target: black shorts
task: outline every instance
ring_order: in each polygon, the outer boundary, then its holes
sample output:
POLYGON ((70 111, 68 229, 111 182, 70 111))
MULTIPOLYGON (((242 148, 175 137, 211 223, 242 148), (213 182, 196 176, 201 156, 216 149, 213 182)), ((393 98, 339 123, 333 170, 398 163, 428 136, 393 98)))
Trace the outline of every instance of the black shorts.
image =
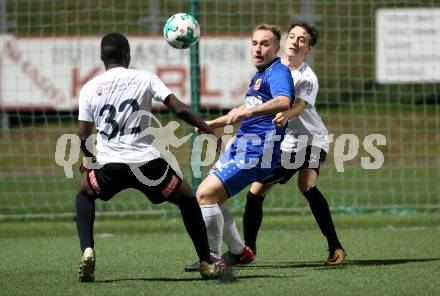
MULTIPOLYGON (((285 168, 286 165, 284 166, 280 164, 273 174, 258 182, 266 184, 274 184, 278 183, 283 184, 287 183, 296 173, 298 171, 302 169, 309 168, 315 170, 319 176, 319 170, 322 162, 326 160, 327 153, 322 149, 318 147, 307 146, 305 152, 303 163, 294 166, 295 162, 297 156, 301 156, 304 152, 302 151, 297 153, 293 152, 289 154, 286 160, 283 156, 283 161, 289 160, 294 168, 285 168), (316 152, 316 151, 319 151, 319 158, 316 152), (315 153, 312 153, 312 148, 314 148, 313 151, 315 153)), ((284 155, 287 152, 283 152, 284 155)), ((300 161, 300 159, 297 160, 300 161)))
POLYGON ((163 158, 157 158, 146 163, 137 165, 139 172, 134 174, 132 169, 135 164, 113 163, 106 164, 99 169, 87 171, 87 178, 90 186, 95 194, 95 197, 106 201, 110 199, 116 194, 121 191, 128 188, 133 188, 140 191, 149 198, 151 202, 156 204, 164 202, 180 185, 182 180, 163 158))

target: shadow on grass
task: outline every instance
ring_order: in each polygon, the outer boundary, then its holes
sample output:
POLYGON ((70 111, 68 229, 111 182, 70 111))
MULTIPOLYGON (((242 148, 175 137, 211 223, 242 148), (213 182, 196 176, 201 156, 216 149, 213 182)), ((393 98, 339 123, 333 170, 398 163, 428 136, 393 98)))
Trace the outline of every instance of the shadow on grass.
POLYGON ((321 261, 299 262, 258 262, 254 264, 248 265, 240 265, 235 268, 258 269, 275 269, 279 268, 283 269, 292 268, 303 268, 326 269, 350 267, 380 266, 395 265, 436 261, 440 261, 440 258, 422 258, 418 259, 376 259, 354 260, 346 260, 343 264, 336 266, 327 266, 321 261))
MULTIPOLYGON (((139 277, 141 278, 129 278, 113 279, 101 280, 97 280, 93 283, 112 283, 130 281, 135 281, 156 282, 197 282, 208 281, 210 280, 205 280, 201 278, 177 278, 157 277, 145 278, 139 277)), ((233 278, 226 278, 228 279, 220 278, 216 281, 225 282, 233 282, 244 279, 267 278, 286 278, 285 276, 265 275, 247 275, 245 276, 233 276, 233 278)))

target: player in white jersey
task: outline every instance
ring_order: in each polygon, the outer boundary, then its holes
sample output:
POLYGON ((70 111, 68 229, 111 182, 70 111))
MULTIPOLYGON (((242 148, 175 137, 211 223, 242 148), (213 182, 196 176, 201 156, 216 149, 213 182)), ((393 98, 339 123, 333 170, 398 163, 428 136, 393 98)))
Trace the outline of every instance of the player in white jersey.
POLYGON ((127 188, 133 188, 142 192, 155 204, 167 201, 178 205, 187 231, 192 240, 200 261, 200 272, 203 278, 212 278, 219 275, 219 266, 212 263, 205 226, 200 209, 194 194, 187 183, 183 181, 161 156, 160 152, 152 145, 152 138, 145 133, 150 124, 152 117, 150 112, 152 99, 161 102, 178 117, 209 134, 213 134, 213 130, 186 105, 179 101, 157 76, 145 71, 128 69, 130 58, 130 47, 127 39, 119 33, 111 33, 104 36, 101 42, 101 59, 106 67, 106 72, 94 78, 85 84, 80 93, 79 104, 79 121, 78 134, 81 140, 81 149, 89 161, 95 157, 87 148, 86 144, 94 126, 97 130, 96 163, 81 167, 82 174, 76 198, 76 221, 82 254, 78 277, 80 281, 94 281, 95 258, 93 232, 96 199, 107 201, 119 192, 127 188))
POLYGON ((320 228, 328 243, 329 255, 325 263, 329 265, 338 265, 345 259, 346 253, 338 239, 327 201, 316 185, 320 167, 325 160, 329 149, 328 131, 315 108, 315 104, 319 86, 317 77, 308 64, 304 62, 306 56, 317 42, 319 37, 318 32, 315 28, 304 22, 297 22, 290 27, 285 44, 282 62, 290 68, 294 80, 295 92, 295 100, 291 109, 285 112, 277 114, 274 122, 280 126, 287 126, 286 135, 281 145, 282 155, 282 165, 276 175, 261 182, 256 182, 252 184, 247 196, 247 201, 243 217, 245 243, 256 252, 256 237, 262 221, 262 204, 267 193, 277 183, 284 184, 298 171, 298 187, 309 203, 312 212, 320 228))

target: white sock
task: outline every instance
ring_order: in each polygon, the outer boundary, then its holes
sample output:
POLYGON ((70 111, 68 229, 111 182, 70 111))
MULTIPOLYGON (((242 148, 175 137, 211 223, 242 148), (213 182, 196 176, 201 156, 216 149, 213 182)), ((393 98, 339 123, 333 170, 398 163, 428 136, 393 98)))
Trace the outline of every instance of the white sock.
POLYGON ((203 217, 206 227, 211 256, 212 256, 220 260, 221 256, 222 236, 224 224, 223 215, 217 203, 212 205, 206 205, 200 206, 203 217))
POLYGON ((222 205, 220 208, 223 215, 224 220, 223 237, 224 242, 227 244, 231 253, 238 255, 242 254, 244 249, 245 245, 241 239, 234 219, 233 215, 225 205, 222 205))

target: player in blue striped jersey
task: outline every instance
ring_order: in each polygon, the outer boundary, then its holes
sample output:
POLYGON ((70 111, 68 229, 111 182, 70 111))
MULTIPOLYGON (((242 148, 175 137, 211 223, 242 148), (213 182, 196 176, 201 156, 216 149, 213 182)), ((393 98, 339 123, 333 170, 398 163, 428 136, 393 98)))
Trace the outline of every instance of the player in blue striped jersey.
POLYGON ((263 24, 256 27, 253 32, 251 54, 253 63, 257 70, 247 90, 244 105, 232 110, 226 115, 207 122, 213 128, 219 128, 231 124, 241 123, 234 141, 230 147, 221 156, 210 173, 202 182, 198 188, 196 195, 205 221, 212 258, 216 260, 221 260, 221 247, 224 227, 229 236, 223 238, 228 245, 231 253, 240 257, 242 263, 251 262, 255 257, 251 249, 245 246, 240 239, 232 216, 224 206, 220 207, 227 199, 235 195, 251 183, 261 180, 271 175, 279 162, 280 156, 280 145, 285 133, 285 127, 279 128, 272 122, 276 113, 288 110, 294 97, 294 87, 290 72, 277 56, 280 47, 281 31, 279 27, 273 25, 263 24))

